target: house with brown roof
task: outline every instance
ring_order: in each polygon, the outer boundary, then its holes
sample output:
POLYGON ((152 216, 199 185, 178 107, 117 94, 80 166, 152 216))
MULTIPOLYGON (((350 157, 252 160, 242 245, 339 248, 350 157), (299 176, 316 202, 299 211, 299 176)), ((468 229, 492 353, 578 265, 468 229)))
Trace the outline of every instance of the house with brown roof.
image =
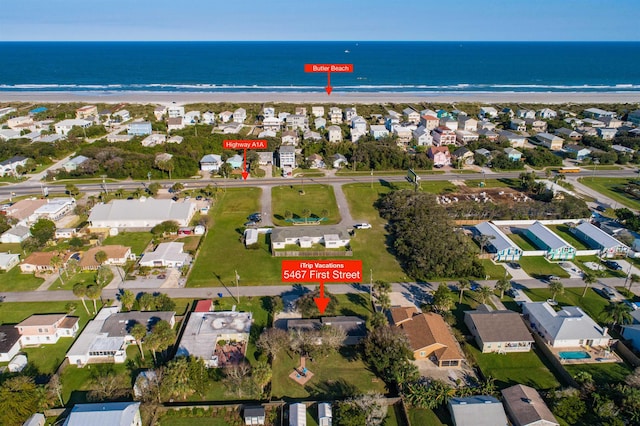
MULTIPOLYGON (((20 268, 23 273, 30 273, 46 271, 54 271, 55 267, 51 264, 51 260, 59 253, 51 250, 51 252, 36 252, 32 253, 20 264, 20 268)), ((61 253, 62 265, 66 265, 66 264, 73 253, 61 253)))
POLYGON ((503 401, 506 411, 514 426, 559 426, 558 422, 539 394, 534 388, 520 384, 502 390, 503 401))
POLYGON ((391 314, 392 318, 397 318, 401 321, 393 323, 404 331, 407 335, 416 360, 425 360, 430 359, 439 367, 446 367, 450 368, 461 367, 464 359, 458 344, 444 320, 440 315, 433 313, 429 313, 415 314, 407 319, 402 319, 411 313, 411 308, 393 308, 391 314))
POLYGON ((481 304, 475 311, 466 311, 464 321, 467 326, 474 337, 478 346, 483 353, 487 353, 496 352, 500 353, 515 352, 529 352, 534 341, 520 314, 509 310, 494 310, 486 304, 481 304))
POLYGON ((20 340, 23 347, 29 345, 52 344, 56 343, 61 337, 75 337, 79 328, 78 317, 71 317, 64 314, 35 314, 26 319, 15 326, 20 334, 20 340))
POLYGON ((98 246, 87 250, 78 263, 82 270, 97 270, 102 265, 124 265, 131 255, 131 248, 120 245, 107 245, 105 246, 98 246), (107 255, 107 259, 102 264, 96 260, 96 254, 102 251, 107 255))

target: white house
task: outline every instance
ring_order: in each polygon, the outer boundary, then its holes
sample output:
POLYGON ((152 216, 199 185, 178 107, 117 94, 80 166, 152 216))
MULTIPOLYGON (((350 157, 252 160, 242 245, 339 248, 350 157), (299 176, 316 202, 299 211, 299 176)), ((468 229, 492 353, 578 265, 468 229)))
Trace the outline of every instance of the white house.
POLYGON ((586 243, 590 248, 599 250, 599 256, 609 258, 619 256, 625 256, 629 249, 629 247, 619 241, 601 229, 585 221, 574 228, 570 228, 570 231, 575 234, 578 238, 586 243))
POLYGON ((126 351, 127 347, 135 342, 135 338, 130 334, 133 326, 137 323, 144 325, 150 331, 155 324, 161 320, 167 321, 173 327, 175 323, 175 312, 161 311, 141 311, 119 312, 119 307, 104 307, 98 313, 95 318, 88 323, 67 353, 66 357, 71 365, 82 367, 88 364, 109 362, 114 363, 124 363, 127 358, 126 351))
POLYGON ((112 402, 108 403, 76 404, 62 426, 77 426, 98 425, 121 426, 142 426, 142 421, 140 411, 140 402, 112 402))
POLYGON ((20 334, 20 339, 22 347, 27 346, 45 344, 55 344, 61 337, 75 337, 79 327, 79 317, 72 317, 65 314, 35 314, 22 321, 15 326, 20 334))
POLYGON ((497 110, 493 107, 489 106, 485 106, 480 108, 480 116, 487 118, 495 118, 499 115, 498 114, 497 110))
POLYGON ((556 311, 546 302, 526 302, 522 304, 523 314, 533 330, 543 338, 547 344, 554 348, 577 347, 584 345, 594 347, 608 347, 611 338, 606 327, 602 328, 579 307, 571 306, 564 306, 561 311, 556 311))
POLYGON ((287 128, 294 130, 303 130, 301 131, 307 130, 309 126, 309 122, 306 115, 292 114, 294 115, 289 115, 286 119, 287 128))
POLYGON ((326 402, 318 403, 318 426, 332 426, 332 411, 331 404, 326 402))
POLYGON ((282 123, 280 119, 276 117, 265 117, 263 121, 263 129, 266 131, 272 131, 277 132, 281 130, 282 123))
POLYGON ((201 158, 200 163, 200 171, 210 171, 217 172, 222 164, 222 159, 220 155, 216 154, 206 154, 201 158))
POLYGON ((403 111, 403 117, 404 115, 406 121, 417 125, 420 121, 420 113, 411 108, 405 108, 403 111))
POLYGON ((200 120, 201 115, 200 111, 188 111, 190 112, 186 112, 184 118, 183 116, 183 121, 185 125, 193 125, 197 124, 200 120))
POLYGON ((172 117, 167 120, 167 131, 171 132, 172 131, 183 129, 186 125, 185 120, 184 122, 184 117, 172 117))
POLYGON ((336 107, 331 107, 329 111, 329 117, 332 124, 341 124, 342 122, 342 111, 340 108, 336 107))
POLYGON ((493 396, 483 395, 476 395, 467 397, 455 397, 449 398, 447 405, 453 421, 453 424, 457 426, 508 426, 509 424, 504 408, 501 402, 493 396))
POLYGON ((185 243, 173 242, 168 243, 160 243, 153 252, 143 254, 143 258, 139 261, 140 266, 151 267, 180 268, 185 265, 188 265, 191 261, 191 256, 183 251, 185 243))
POLYGON ((322 117, 319 117, 314 120, 314 125, 316 129, 325 128, 327 123, 327 121, 326 119, 322 117))
POLYGON ((370 128, 370 133, 373 138, 377 140, 383 138, 388 137, 389 135, 389 130, 383 125, 371 125, 370 128))
POLYGON ((230 121, 233 117, 233 113, 229 111, 224 111, 219 114, 220 121, 223 123, 226 123, 230 121))
POLYGON ((417 146, 429 146, 433 144, 433 137, 431 136, 431 132, 424 127, 420 125, 413 133, 413 137, 416 142, 417 146))
POLYGON ((498 135, 498 140, 503 141, 508 141, 512 148, 524 148, 526 138, 524 136, 505 130, 501 130, 498 135))
POLYGON ((262 114, 263 118, 270 118, 275 117, 275 108, 273 107, 269 107, 265 106, 262 110, 262 114))
POLYGON ((27 238, 31 236, 29 227, 24 226, 20 225, 16 225, 3 233, 0 237, 0 243, 20 243, 27 239, 27 238))
POLYGON ((76 205, 76 200, 71 197, 63 197, 59 198, 55 198, 47 199, 47 203, 38 208, 34 212, 34 216, 37 218, 43 218, 55 221, 59 220, 67 214, 73 211, 76 205))
POLYGON ((207 111, 202 114, 202 123, 210 125, 212 125, 215 123, 216 113, 211 111, 207 111))
POLYGON ((217 312, 191 312, 178 345, 176 356, 193 356, 202 359, 208 368, 215 368, 220 366, 221 361, 215 353, 216 345, 220 340, 244 343, 248 342, 250 332, 253 319, 251 312, 221 311, 217 312))
POLYGON ((246 110, 243 108, 237 108, 233 113, 233 121, 236 123, 242 123, 246 120, 247 116, 246 110))
POLYGON ((307 422, 306 405, 302 403, 294 403, 289 405, 289 426, 307 426, 307 422))
POLYGON ((141 145, 145 147, 151 147, 156 145, 163 144, 166 142, 166 135, 162 134, 151 134, 141 141, 141 145))
POLYGON ((179 226, 188 226, 196 211, 196 204, 188 201, 178 202, 170 200, 141 197, 140 199, 128 200, 114 200, 107 204, 97 204, 92 210, 88 219, 92 229, 99 229, 114 228, 121 229, 134 228, 149 229, 164 221, 171 220, 176 221, 179 226))
POLYGON ((165 105, 159 105, 154 108, 154 115, 157 121, 162 120, 167 113, 168 109, 165 105))
POLYGON ((55 124, 54 127, 56 133, 60 135, 67 135, 72 128, 74 127, 87 128, 91 126, 92 122, 84 119, 66 119, 55 124))
POLYGON ((324 117, 325 113, 325 110, 323 106, 313 106, 312 109, 312 115, 317 118, 322 117, 324 117))
POLYGON ((89 158, 81 155, 69 159, 70 160, 66 162, 65 162, 62 167, 66 170, 64 171, 70 172, 76 170, 77 170, 78 167, 84 163, 89 160, 89 158))
POLYGON ((167 109, 167 114, 168 118, 170 118, 183 117, 185 113, 185 110, 183 106, 175 105, 177 104, 171 104, 167 109))
POLYGON ((20 263, 20 259, 19 254, 13 253, 4 252, 0 254, 0 270, 7 271, 11 270, 14 267, 20 263))
POLYGON ((328 127, 328 134, 329 142, 333 142, 337 143, 342 141, 342 131, 340 127, 335 125, 333 125, 328 127))
POLYGON ((113 113, 113 116, 118 117, 120 122, 125 122, 131 119, 130 113, 128 110, 124 109, 123 110, 115 111, 117 112, 113 113))
POLYGON ((22 156, 14 156, 10 158, 1 162, 0 163, 0 176, 14 175, 18 175, 17 168, 21 166, 24 167, 29 159, 22 156))
POLYGON ((347 246, 351 238, 346 228, 338 226, 305 226, 303 227, 279 227, 273 228, 271 235, 271 243, 272 249, 285 249, 287 245, 298 245, 303 248, 309 248, 316 244, 321 244, 328 248, 338 248, 347 246))

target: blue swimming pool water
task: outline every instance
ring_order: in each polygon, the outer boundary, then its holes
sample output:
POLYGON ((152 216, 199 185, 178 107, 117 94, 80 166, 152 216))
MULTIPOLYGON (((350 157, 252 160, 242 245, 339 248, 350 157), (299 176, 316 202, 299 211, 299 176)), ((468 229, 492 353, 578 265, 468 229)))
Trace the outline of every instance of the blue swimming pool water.
POLYGON ((586 352, 584 351, 567 351, 565 352, 560 352, 559 355, 561 359, 587 359, 592 357, 586 352))

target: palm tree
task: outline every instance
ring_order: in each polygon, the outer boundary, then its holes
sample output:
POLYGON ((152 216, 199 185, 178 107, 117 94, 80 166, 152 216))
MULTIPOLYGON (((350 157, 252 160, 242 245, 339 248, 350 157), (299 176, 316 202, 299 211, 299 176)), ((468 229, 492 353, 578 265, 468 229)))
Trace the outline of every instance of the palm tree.
POLYGON ((589 273, 584 273, 583 278, 582 278, 585 285, 581 298, 585 296, 587 291, 590 286, 597 282, 597 279, 593 274, 589 273))
POLYGON ((88 315, 89 314, 90 314, 85 302, 86 290, 86 288, 84 284, 80 283, 76 283, 73 287, 72 291, 73 291, 74 296, 75 296, 81 299, 83 305, 88 315))
POLYGON ((602 315, 602 319, 607 322, 611 323, 613 328, 618 324, 622 325, 631 323, 633 319, 631 315, 631 308, 626 304, 622 302, 617 303, 615 302, 610 302, 603 310, 602 315))
POLYGON ((62 285, 64 285, 64 283, 62 277, 62 269, 63 261, 62 256, 58 253, 52 257, 50 261, 50 265, 54 267, 54 269, 58 270, 60 280, 62 285))
POLYGON ((120 300, 122 305, 124 309, 128 311, 132 308, 136 298, 134 294, 129 290, 125 289, 120 295, 120 300))
POLYGON ((305 219, 305 223, 306 223, 308 218, 310 217, 311 213, 312 212, 308 209, 306 208, 302 210, 302 215, 305 219))
POLYGON ((147 327, 137 321, 136 324, 132 327, 130 332, 136 341, 140 351, 141 357, 144 361, 144 356, 143 345, 142 347, 144 337, 147 335, 147 327))
POLYGON ((496 282, 495 289, 500 291, 501 292, 500 296, 501 300, 504 296, 505 291, 507 291, 512 288, 511 282, 509 279, 505 278, 501 278, 496 282))
POLYGON ((96 262, 100 265, 102 265, 108 258, 108 256, 106 252, 102 250, 101 250, 97 252, 96 252, 94 257, 95 257, 96 262))
POLYGON ((492 289, 488 286, 481 286, 478 293, 480 298, 481 303, 485 304, 490 298, 493 294, 493 289, 492 289))
POLYGON ((94 313, 97 313, 97 300, 100 298, 101 294, 101 289, 99 286, 95 285, 91 285, 86 288, 86 296, 93 301, 94 311, 94 313))
POLYGON ((562 283, 560 281, 556 280, 551 280, 548 285, 549 289, 552 293, 552 299, 555 300, 557 295, 559 294, 563 294, 564 292, 564 287, 562 283))
POLYGON ((464 291, 470 288, 470 284, 469 280, 465 279, 461 279, 458 283, 458 288, 460 292, 459 299, 459 304, 463 303, 462 302, 464 291))

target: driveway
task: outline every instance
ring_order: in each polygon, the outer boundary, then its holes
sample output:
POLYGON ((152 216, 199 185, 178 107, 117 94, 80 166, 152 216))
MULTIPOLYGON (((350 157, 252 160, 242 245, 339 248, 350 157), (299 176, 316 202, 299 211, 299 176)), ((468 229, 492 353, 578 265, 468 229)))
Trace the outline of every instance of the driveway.
POLYGON ((511 275, 512 276, 512 280, 528 280, 532 278, 521 268, 519 269, 512 268, 508 263, 503 263, 502 266, 506 269, 507 273, 511 275))

